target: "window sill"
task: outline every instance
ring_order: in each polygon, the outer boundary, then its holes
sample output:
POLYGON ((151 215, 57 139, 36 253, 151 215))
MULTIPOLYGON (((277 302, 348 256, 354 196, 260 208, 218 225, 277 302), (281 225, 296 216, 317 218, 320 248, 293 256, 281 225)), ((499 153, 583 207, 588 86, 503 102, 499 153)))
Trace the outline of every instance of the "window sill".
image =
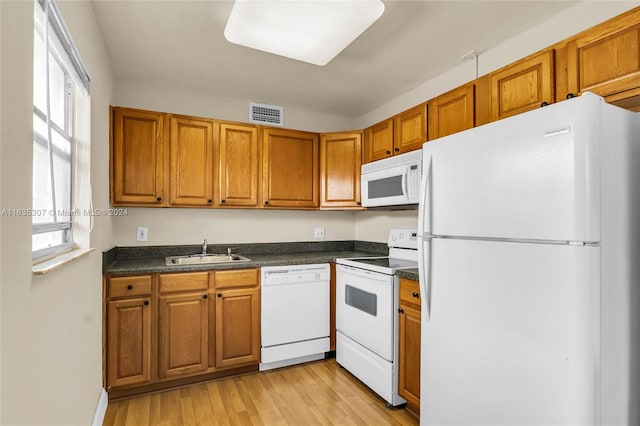
POLYGON ((77 248, 48 259, 33 265, 32 270, 33 275, 44 275, 70 262, 95 250, 95 248, 89 248, 81 249, 77 248))

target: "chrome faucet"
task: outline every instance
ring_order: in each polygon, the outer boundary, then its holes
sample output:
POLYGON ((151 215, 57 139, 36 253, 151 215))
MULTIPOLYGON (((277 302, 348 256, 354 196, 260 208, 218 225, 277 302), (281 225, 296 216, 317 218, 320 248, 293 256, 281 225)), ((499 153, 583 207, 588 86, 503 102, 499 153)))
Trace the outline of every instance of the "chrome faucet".
POLYGON ((207 253, 207 241, 205 238, 203 243, 202 250, 202 255, 206 255, 207 253))

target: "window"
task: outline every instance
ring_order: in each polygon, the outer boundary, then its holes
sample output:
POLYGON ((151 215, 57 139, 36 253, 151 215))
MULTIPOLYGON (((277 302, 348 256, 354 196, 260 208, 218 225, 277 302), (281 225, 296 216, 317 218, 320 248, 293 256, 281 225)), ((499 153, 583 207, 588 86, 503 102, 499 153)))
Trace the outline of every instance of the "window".
POLYGON ((35 0, 34 7, 33 131, 33 153, 32 256, 34 260, 60 253, 79 245, 74 233, 80 224, 87 221, 81 217, 90 215, 89 209, 80 210, 78 206, 85 205, 90 199, 88 157, 89 114, 88 89, 89 77, 54 0, 35 0))

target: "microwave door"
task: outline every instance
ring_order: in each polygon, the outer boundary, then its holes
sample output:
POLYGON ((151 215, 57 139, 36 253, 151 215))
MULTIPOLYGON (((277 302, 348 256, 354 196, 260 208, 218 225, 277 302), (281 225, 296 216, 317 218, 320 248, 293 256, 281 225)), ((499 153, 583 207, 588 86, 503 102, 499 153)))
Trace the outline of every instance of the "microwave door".
POLYGON ((408 166, 398 166, 390 168, 367 173, 362 176, 362 187, 363 206, 368 207, 407 204, 409 200, 407 196, 407 178, 408 166))

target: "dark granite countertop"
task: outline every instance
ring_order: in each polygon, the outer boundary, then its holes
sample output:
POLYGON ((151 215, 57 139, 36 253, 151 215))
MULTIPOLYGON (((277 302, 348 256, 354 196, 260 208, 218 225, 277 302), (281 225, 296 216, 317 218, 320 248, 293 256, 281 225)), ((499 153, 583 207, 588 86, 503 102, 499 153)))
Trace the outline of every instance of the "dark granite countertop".
POLYGON ((416 281, 420 280, 419 279, 419 273, 417 268, 413 269, 401 270, 399 270, 395 274, 401 278, 404 278, 416 281))
POLYGON ((330 241, 326 242, 277 243, 208 245, 208 253, 226 253, 227 247, 232 247, 234 253, 240 254, 250 259, 250 261, 233 263, 191 265, 177 265, 167 266, 165 262, 165 256, 193 254, 197 253, 201 250, 201 246, 156 246, 116 247, 103 253, 103 273, 110 276, 174 272, 236 269, 254 267, 321 263, 334 262, 338 258, 344 258, 386 255, 388 251, 386 244, 357 241, 330 241))
POLYGON ((268 253, 259 253, 244 255, 250 258, 250 261, 246 261, 234 263, 187 265, 178 265, 166 266, 164 257, 157 257, 123 260, 119 260, 107 265, 104 273, 111 276, 120 275, 128 275, 150 273, 178 272, 235 269, 257 267, 335 262, 337 258, 372 256, 380 255, 380 253, 359 251, 322 251, 314 252, 282 253, 278 254, 268 253))

